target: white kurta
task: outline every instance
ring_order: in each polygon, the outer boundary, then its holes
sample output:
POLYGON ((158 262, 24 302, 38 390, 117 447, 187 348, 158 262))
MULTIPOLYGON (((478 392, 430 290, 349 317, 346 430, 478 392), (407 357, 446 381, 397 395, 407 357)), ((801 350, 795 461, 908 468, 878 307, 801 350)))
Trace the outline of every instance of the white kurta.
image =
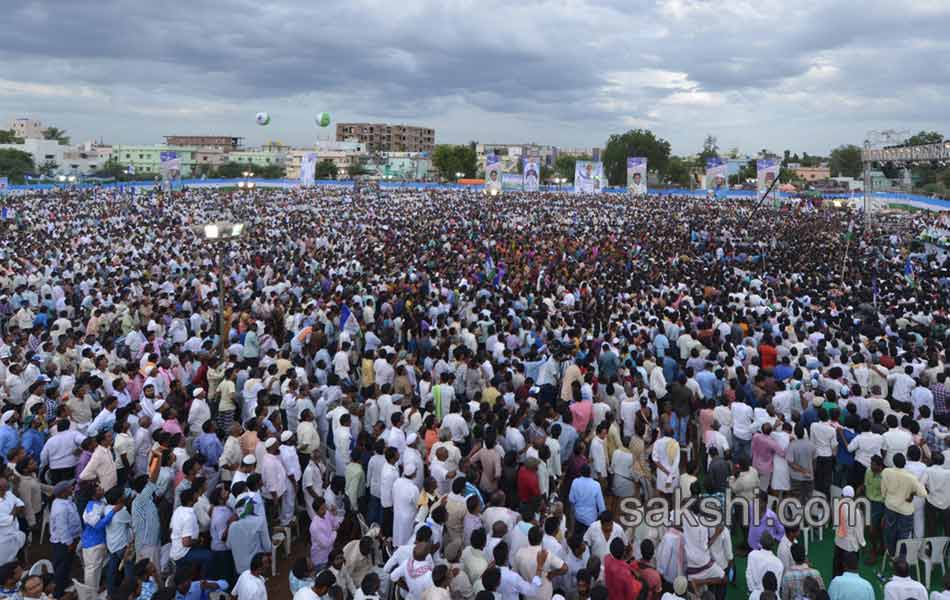
POLYGON ((393 504, 393 545, 398 546, 407 544, 412 536, 420 491, 413 481, 401 476, 395 483, 392 490, 393 504))
POLYGON ((349 427, 335 427, 334 432, 334 440, 335 450, 334 454, 335 462, 335 474, 338 476, 344 476, 346 468, 350 461, 350 448, 352 436, 349 427))
POLYGON ((665 472, 659 468, 657 470, 657 490, 666 493, 672 493, 675 488, 679 485, 679 466, 680 458, 679 445, 673 438, 667 437, 661 437, 654 445, 652 451, 652 458, 655 463, 664 467, 669 472, 665 472))
MULTIPOLYGON (((778 491, 787 491, 791 489, 790 480, 790 471, 788 463, 786 459, 776 454, 773 458, 773 470, 771 484, 772 489, 778 491)), ((788 447, 790 442, 790 438, 789 434, 783 431, 773 431, 770 436, 777 441, 780 447, 785 451, 788 447)))

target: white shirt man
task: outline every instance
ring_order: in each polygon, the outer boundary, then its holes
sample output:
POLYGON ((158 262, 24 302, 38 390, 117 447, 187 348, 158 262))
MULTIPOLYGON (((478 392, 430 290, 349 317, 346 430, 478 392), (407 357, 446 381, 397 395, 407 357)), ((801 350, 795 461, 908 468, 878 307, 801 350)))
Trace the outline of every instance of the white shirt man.
POLYGON ((848 446, 848 450, 854 453, 856 461, 866 468, 870 468, 871 457, 880 454, 884 441, 882 435, 868 431, 860 433, 852 439, 848 446))
POLYGON ((895 575, 884 585, 884 600, 928 600, 928 593, 924 585, 909 577, 899 577, 895 575))
POLYGON ((928 495, 926 501, 939 510, 946 510, 950 505, 950 471, 945 464, 935 464, 927 467, 925 486, 926 485, 928 491, 928 495))
POLYGON ((407 465, 403 476, 397 479, 393 485, 391 494, 393 506, 393 544, 397 546, 407 544, 411 539, 420 491, 412 479, 416 469, 415 465, 407 465))
POLYGON ((754 411, 747 403, 735 401, 731 404, 730 409, 732 420, 732 431, 734 436, 739 439, 746 441, 751 441, 753 432, 754 416, 754 411))
POLYGON ((766 572, 770 571, 774 573, 777 581, 781 581, 784 571, 781 560, 769 550, 761 549, 749 552, 746 573, 747 587, 751 592, 763 590, 762 578, 766 572))
POLYGON ((810 429, 810 436, 815 445, 816 453, 816 457, 832 457, 837 447, 837 436, 835 428, 827 421, 819 421, 811 424, 810 429))
POLYGON ((394 465, 387 462, 382 468, 380 476, 380 500, 382 508, 393 508, 393 488, 396 481, 399 477, 399 473, 397 469, 394 465))
MULTIPOLYGON (((538 555, 543 548, 539 546, 528 546, 520 548, 511 560, 513 569, 526 581, 533 579, 537 572, 538 555)), ((564 566, 564 562, 556 555, 548 552, 542 569, 543 575, 541 588, 531 595, 526 597, 536 600, 551 600, 553 593, 553 585, 548 577, 548 573, 559 570, 564 566)))
POLYGON ((628 541, 622 528, 618 523, 613 523, 611 532, 609 538, 605 538, 601 521, 598 520, 589 526, 584 535, 584 541, 590 549, 591 555, 598 557, 602 562, 607 553, 608 554, 611 541, 616 538, 621 539, 626 544, 628 541))
POLYGON ((188 420, 189 436, 194 438, 202 433, 202 427, 205 422, 211 419, 211 411, 209 406, 204 397, 204 392, 199 388, 195 393, 188 415, 188 420), (202 393, 198 393, 199 389, 202 393))
POLYGON ((451 432, 453 441, 457 444, 463 443, 469 434, 470 430, 468 424, 460 413, 448 413, 443 416, 442 426, 446 428, 451 432))
POLYGON ((349 379, 349 360, 347 352, 341 349, 335 353, 332 360, 332 364, 334 372, 341 380, 349 379))
POLYGON ((687 517, 683 522, 684 546, 687 572, 695 579, 715 579, 723 577, 724 573, 713 558, 710 549, 710 533, 707 527, 698 522, 698 516, 696 521, 687 517))
POLYGON ((263 577, 258 575, 254 575, 250 570, 245 570, 239 577, 231 594, 239 600, 268 600, 267 591, 265 581, 263 577))
POLYGON ((635 432, 635 420, 636 414, 640 407, 639 401, 634 397, 626 397, 621 403, 619 411, 620 415, 620 419, 623 425, 623 437, 628 438, 633 436, 635 432))
POLYGON ((888 376, 888 382, 891 386, 892 394, 893 398, 898 401, 904 403, 909 403, 911 400, 911 395, 912 391, 916 385, 915 379, 905 372, 893 373, 888 376))
POLYGON ((407 598, 411 600, 420 600, 423 593, 428 588, 433 586, 432 575, 432 571, 434 564, 431 555, 427 555, 425 559, 419 560, 413 557, 400 564, 390 575, 390 580, 395 583, 401 579, 405 580, 408 590, 407 598))
POLYGON ((190 537, 193 543, 197 543, 199 534, 199 529, 196 516, 192 507, 180 506, 174 511, 171 520, 171 543, 170 558, 176 562, 188 554, 190 548, 183 545, 182 540, 186 537, 190 537))
POLYGON ((541 589, 543 584, 541 576, 534 575, 530 581, 524 579, 517 573, 507 567, 500 567, 501 577, 501 581, 495 594, 500 595, 501 600, 518 600, 519 594, 532 599, 541 589))
POLYGON ((657 467, 656 478, 658 491, 669 494, 679 485, 679 468, 680 456, 679 445, 673 437, 663 436, 655 442, 652 451, 652 458, 657 467))
POLYGON ((886 467, 893 467, 893 457, 897 454, 902 454, 906 456, 907 450, 913 442, 913 436, 907 431, 901 428, 891 428, 881 436, 884 438, 882 448, 885 452, 884 462, 886 467))
POLYGON ((606 480, 607 476, 607 464, 606 447, 604 439, 599 434, 592 439, 590 449, 590 454, 592 462, 592 478, 599 480, 606 480))

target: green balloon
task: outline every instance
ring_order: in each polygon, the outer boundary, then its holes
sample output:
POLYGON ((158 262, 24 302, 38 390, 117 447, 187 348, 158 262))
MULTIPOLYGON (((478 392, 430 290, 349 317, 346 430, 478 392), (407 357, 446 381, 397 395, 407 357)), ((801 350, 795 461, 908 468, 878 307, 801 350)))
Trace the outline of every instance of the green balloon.
POLYGON ((322 127, 326 127, 330 125, 331 119, 329 112, 321 112, 316 118, 315 120, 318 126, 322 127))

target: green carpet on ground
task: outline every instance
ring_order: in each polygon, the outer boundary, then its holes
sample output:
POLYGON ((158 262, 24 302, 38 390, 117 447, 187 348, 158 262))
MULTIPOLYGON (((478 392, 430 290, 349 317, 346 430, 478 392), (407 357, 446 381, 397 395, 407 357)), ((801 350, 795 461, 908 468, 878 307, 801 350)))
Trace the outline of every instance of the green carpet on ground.
MULTIPOLYGON (((819 540, 813 536, 808 546, 808 558, 812 567, 816 568, 821 573, 826 589, 830 584, 832 578, 834 547, 834 530, 829 526, 824 532, 824 540, 819 540)), ((735 584, 728 587, 727 594, 727 600, 747 600, 749 595, 746 583, 746 558, 737 555, 735 559, 735 567, 736 571, 735 584)), ((876 598, 883 598, 883 584, 877 575, 877 571, 880 567, 880 560, 873 566, 865 565, 866 551, 861 552, 859 574, 871 583, 875 591, 876 598)), ((943 571, 935 564, 931 577, 931 591, 937 591, 942 589, 943 571)), ((741 539, 734 534, 733 539, 733 548, 741 546, 741 539)), ((885 581, 890 577, 892 571, 889 566, 885 571, 885 581)), ((919 581, 923 582, 924 569, 921 563, 919 581)), ((911 566, 911 577, 917 579, 916 568, 911 566)))

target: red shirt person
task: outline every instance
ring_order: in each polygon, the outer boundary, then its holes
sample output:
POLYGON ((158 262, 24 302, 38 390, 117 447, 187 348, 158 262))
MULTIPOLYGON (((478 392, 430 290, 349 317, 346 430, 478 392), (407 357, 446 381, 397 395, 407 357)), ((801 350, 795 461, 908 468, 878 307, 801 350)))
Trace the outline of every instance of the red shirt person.
POLYGON ((623 560, 626 549, 624 542, 616 537, 610 544, 610 553, 605 557, 604 564, 605 583, 608 590, 608 600, 636 600, 643 588, 643 583, 637 578, 635 568, 623 560))
POLYGON ((517 477, 517 491, 519 500, 523 504, 531 503, 541 496, 540 483, 537 471, 539 463, 538 459, 530 456, 519 469, 517 477))

